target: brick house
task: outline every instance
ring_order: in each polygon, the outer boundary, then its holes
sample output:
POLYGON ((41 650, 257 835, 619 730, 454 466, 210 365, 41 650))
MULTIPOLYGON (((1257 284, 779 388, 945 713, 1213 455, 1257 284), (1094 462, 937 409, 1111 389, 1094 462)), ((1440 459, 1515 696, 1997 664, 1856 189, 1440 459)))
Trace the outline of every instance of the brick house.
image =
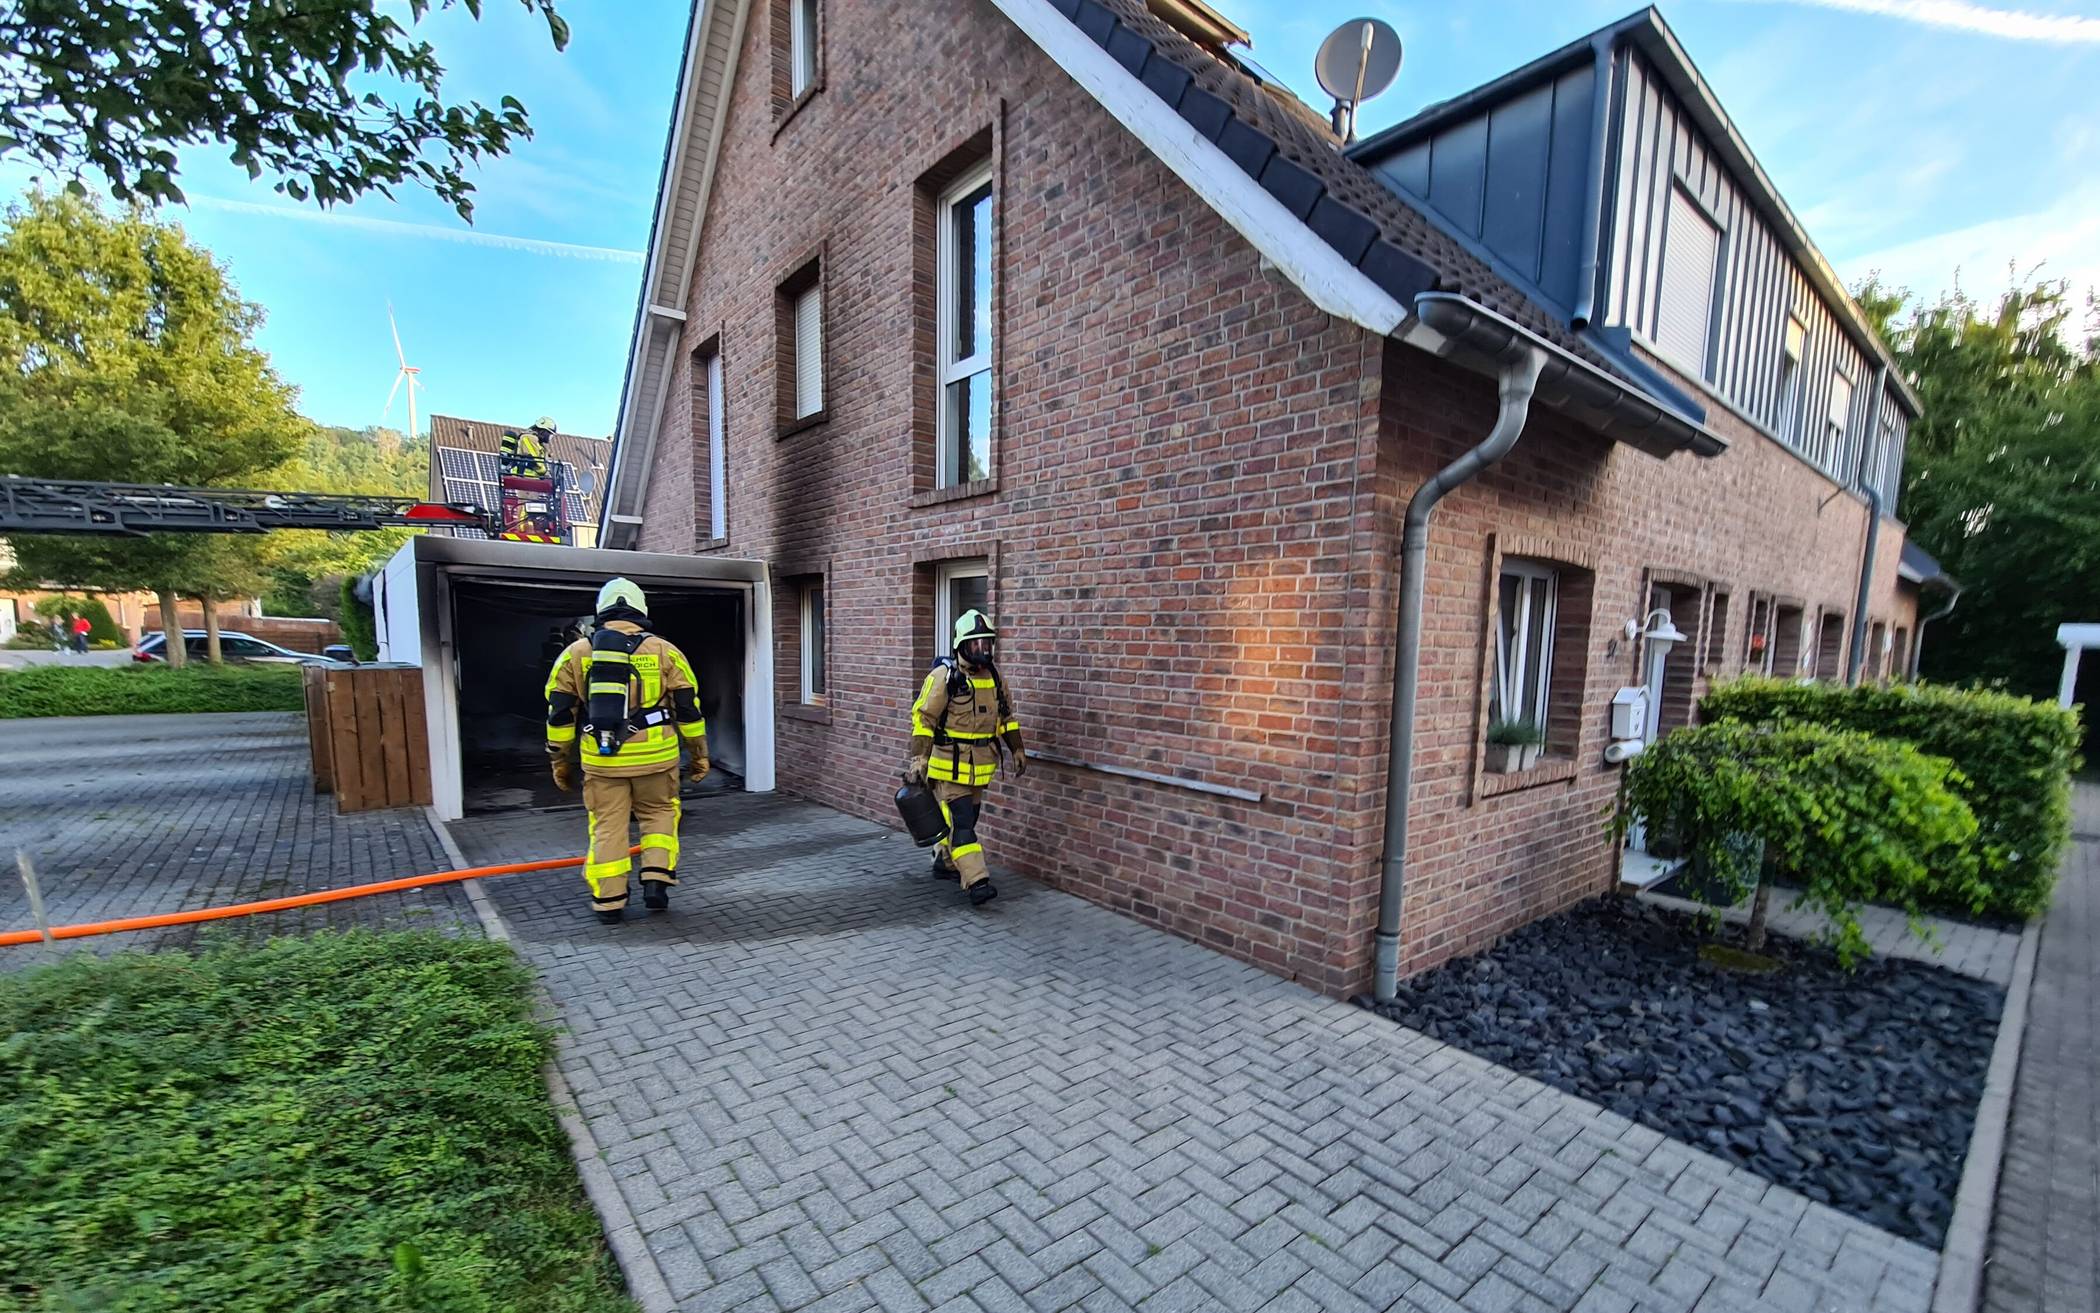
POLYGON ((609 476, 604 546, 763 559, 774 575, 780 784, 848 812, 888 820, 913 688, 959 609, 989 606, 1039 769, 995 789, 986 830, 994 861, 1335 994, 1371 984, 1376 943, 1392 971, 1419 971, 1659 864, 1609 846, 1600 826, 1621 769, 1605 760, 1616 692, 1638 687, 1652 704, 1643 737, 1686 723, 1706 681, 1753 666, 1842 679, 1863 622, 1869 675, 1914 649, 1923 569, 1897 577, 1903 527, 1869 506, 1891 499, 1915 398, 1652 9, 1354 146, 1236 54, 1246 35, 1197 0, 718 0, 695 8, 609 476), (1485 736, 1498 718, 1541 724, 1544 752, 1528 769, 1498 771, 1485 736), (1418 551, 1402 550, 1409 499, 1467 453, 1509 436, 1450 474, 1418 551))

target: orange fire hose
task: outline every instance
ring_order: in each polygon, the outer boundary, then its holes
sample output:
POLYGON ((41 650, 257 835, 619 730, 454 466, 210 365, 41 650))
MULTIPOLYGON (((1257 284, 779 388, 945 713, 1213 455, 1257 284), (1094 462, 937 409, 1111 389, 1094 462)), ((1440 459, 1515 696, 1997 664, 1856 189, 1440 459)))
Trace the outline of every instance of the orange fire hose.
MULTIPOLYGON (((585 859, 577 857, 479 867, 394 879, 293 896, 181 912, 49 928, 50 939, 70 939, 198 923, 333 902, 477 878, 581 866, 585 859)), ((44 936, 35 930, 0 932, 0 948, 43 942, 44 936)), ((639 852, 638 846, 629 849, 629 856, 639 852)))

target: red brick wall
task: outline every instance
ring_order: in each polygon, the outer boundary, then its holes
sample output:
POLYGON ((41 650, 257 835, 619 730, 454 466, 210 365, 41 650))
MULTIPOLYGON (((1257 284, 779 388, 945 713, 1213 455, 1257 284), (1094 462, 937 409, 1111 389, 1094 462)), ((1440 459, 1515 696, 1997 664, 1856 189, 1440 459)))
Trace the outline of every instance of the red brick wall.
MULTIPOLYGON (((1480 947, 1527 921, 1610 886, 1616 865, 1601 825, 1615 794, 1618 768, 1603 763, 1611 694, 1641 677, 1641 653, 1621 632, 1659 581, 1678 595, 1691 583, 1730 595, 1729 641, 1717 674, 1739 673, 1751 591, 1804 598, 1810 610, 1852 611, 1866 523, 1864 502, 1842 493, 1812 467, 1721 410, 1709 422, 1732 440, 1728 453, 1710 461, 1681 454, 1663 462, 1605 442, 1550 412, 1537 411, 1511 456, 1444 500, 1433 523, 1403 939, 1403 969, 1413 972, 1480 947), (1582 681, 1579 746, 1566 766, 1541 772, 1527 788, 1485 773, 1482 746, 1491 645, 1491 556, 1498 545, 1525 555, 1567 558, 1594 571, 1594 597, 1582 681)), ((1491 384, 1397 345, 1387 352, 1375 533, 1393 541, 1406 497, 1428 476, 1484 436, 1495 411, 1491 384)), ((1368 930, 1376 919, 1384 776, 1382 732, 1390 708, 1389 687, 1369 691, 1360 708, 1362 737, 1373 749, 1362 759, 1349 922, 1365 931, 1344 941, 1346 977, 1368 979, 1368 930)), ((1914 628, 1914 589, 1898 589, 1894 574, 1902 533, 1887 521, 1879 545, 1872 617, 1914 628)), ((1707 614, 1679 604, 1672 615, 1698 646, 1707 614)), ((1702 667, 1685 697, 1665 695, 1680 719, 1708 683, 1702 667)), ((1389 615, 1368 617, 1367 637, 1376 642, 1389 615)), ((1691 661, 1671 660, 1673 674, 1693 669, 1691 661)), ((1568 681, 1556 682, 1556 704, 1568 696, 1568 681)))
MULTIPOLYGON (((1332 993, 1363 986, 1377 901, 1399 508, 1421 478, 1477 440, 1493 418, 1492 386, 1321 314, 990 7, 964 0, 826 5, 824 84, 783 119, 773 97, 772 3, 752 8, 645 512, 644 550, 702 550, 707 480, 705 409, 693 406, 692 349, 722 351, 728 459, 728 542, 704 549, 771 561, 777 578, 824 576, 831 633, 826 706, 798 707, 795 590, 781 586, 776 612, 780 786, 888 822, 912 693, 935 647, 930 603, 934 562, 987 556, 1006 669, 1032 749, 1260 792, 1257 804, 1050 763, 994 789, 984 832, 994 860, 1332 993), (998 196, 997 413, 992 487, 959 498, 930 491, 926 180, 951 169, 972 140, 988 143, 998 196), (826 296, 826 422, 781 438, 776 420, 777 287, 817 252, 826 296)), ((1634 671, 1632 652, 1603 650, 1657 568, 1725 580, 1742 617, 1752 587, 1787 588, 1849 609, 1862 514, 1849 497, 1814 513, 1829 484, 1759 438, 1715 462, 1654 462, 1547 417, 1503 466, 1449 500, 1435 528, 1406 951, 1411 968, 1446 958, 1609 882, 1600 818, 1614 783, 1602 761, 1604 701, 1634 671), (1590 636, 1562 780, 1485 798, 1478 744, 1492 544, 1579 561, 1595 571, 1590 636)))

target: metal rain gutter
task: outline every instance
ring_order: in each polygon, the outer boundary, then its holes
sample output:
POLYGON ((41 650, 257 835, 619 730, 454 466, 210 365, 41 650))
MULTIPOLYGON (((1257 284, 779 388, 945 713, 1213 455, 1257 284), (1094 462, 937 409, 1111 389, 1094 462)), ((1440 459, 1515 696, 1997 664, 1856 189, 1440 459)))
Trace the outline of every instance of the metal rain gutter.
POLYGON ((1593 78, 1591 123, 1585 165, 1585 186, 1575 304, 1570 315, 1571 326, 1579 331, 1587 327, 1594 313, 1601 254, 1607 137, 1611 120, 1608 98, 1612 82, 1613 40, 1601 34, 1592 41, 1595 48, 1595 73, 1593 78))
POLYGON ((1379 916, 1375 942, 1374 999, 1389 1002, 1397 992, 1402 904, 1406 866, 1408 819, 1430 516, 1441 498, 1505 456, 1515 445, 1528 418, 1535 388, 1548 361, 1545 351, 1530 343, 1510 338, 1501 350, 1498 373, 1498 414, 1487 438, 1424 483, 1414 494, 1406 511, 1393 695, 1389 732, 1391 758, 1387 788, 1379 916))

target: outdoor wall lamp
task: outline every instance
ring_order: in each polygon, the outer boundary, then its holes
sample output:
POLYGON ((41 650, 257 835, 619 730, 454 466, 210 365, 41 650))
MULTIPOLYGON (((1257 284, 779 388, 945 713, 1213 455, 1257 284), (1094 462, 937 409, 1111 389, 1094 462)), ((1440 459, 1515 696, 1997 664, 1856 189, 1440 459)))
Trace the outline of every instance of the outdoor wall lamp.
POLYGON ((1657 644, 1673 644, 1687 640, 1688 636, 1676 627, 1668 608, 1654 608, 1643 620, 1628 620, 1624 627, 1625 638, 1630 642, 1638 638, 1657 644))

